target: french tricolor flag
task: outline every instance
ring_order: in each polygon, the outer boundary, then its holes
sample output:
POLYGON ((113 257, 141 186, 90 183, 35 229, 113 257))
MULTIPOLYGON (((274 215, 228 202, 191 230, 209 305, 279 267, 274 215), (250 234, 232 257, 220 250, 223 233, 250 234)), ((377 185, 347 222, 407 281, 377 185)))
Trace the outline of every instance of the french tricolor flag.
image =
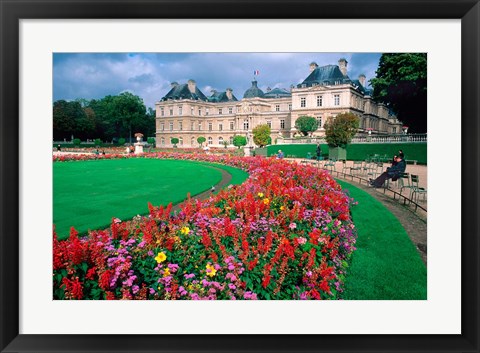
POLYGON ((259 74, 259 70, 254 70, 254 76, 258 76, 259 74))

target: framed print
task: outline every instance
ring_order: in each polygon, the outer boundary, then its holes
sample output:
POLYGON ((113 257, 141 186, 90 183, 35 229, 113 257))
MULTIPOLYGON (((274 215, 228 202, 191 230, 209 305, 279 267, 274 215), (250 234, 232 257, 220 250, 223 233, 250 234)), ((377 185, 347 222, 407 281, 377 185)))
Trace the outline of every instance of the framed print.
MULTIPOLYGON (((178 2, 117 0, 97 2, 79 1, 1 1, 2 24, 1 57, 2 86, 1 93, 1 289, 0 348, 2 352, 52 351, 113 352, 281 351, 286 352, 478 352, 478 281, 479 277, 478 212, 479 24, 480 6, 477 0, 451 1, 323 1, 184 1, 178 2), (57 152, 76 144, 74 134, 55 123, 52 137, 52 104, 61 111, 76 99, 88 121, 88 108, 96 114, 104 100, 87 94, 74 77, 89 76, 91 86, 118 85, 117 75, 149 92, 156 110, 151 110, 157 146, 171 143, 173 148, 205 144, 204 157, 215 162, 208 152, 234 143, 235 134, 227 135, 225 130, 250 130, 254 113, 267 109, 269 129, 284 129, 283 111, 299 111, 309 104, 339 106, 344 98, 340 91, 327 91, 341 81, 310 84, 309 78, 321 69, 340 72, 336 80, 347 80, 347 69, 357 76, 346 82, 357 90, 365 86, 359 65, 373 76, 377 66, 369 68, 368 57, 378 58, 385 53, 420 53, 428 67, 428 149, 428 175, 428 260, 424 286, 419 297, 363 298, 359 300, 284 300, 279 290, 254 293, 246 290, 256 284, 234 281, 238 272, 228 273, 228 298, 218 297, 213 279, 223 270, 215 250, 195 260, 202 268, 197 270, 193 261, 186 279, 202 274, 213 282, 192 281, 173 289, 166 283, 179 266, 164 260, 180 256, 175 251, 191 231, 188 226, 178 227, 177 237, 149 239, 155 252, 137 249, 129 255, 127 237, 105 245, 100 231, 88 251, 97 244, 113 253, 109 266, 124 253, 143 263, 149 262, 162 277, 141 289, 129 267, 121 279, 128 290, 111 290, 117 280, 114 269, 84 268, 70 247, 68 255, 84 278, 100 276, 87 295, 78 290, 79 280, 67 274, 73 267, 64 266, 66 248, 51 246, 52 219, 58 232, 68 233, 69 226, 55 222, 60 210, 82 214, 81 205, 90 203, 81 188, 75 196, 70 181, 64 183, 70 198, 60 205, 52 189, 59 187, 55 180, 58 170, 52 167, 52 138, 57 152), (242 90, 223 87, 225 92, 214 91, 222 69, 246 73, 245 60, 253 66, 263 60, 262 67, 252 67, 254 80, 242 96, 247 99, 267 96, 278 100, 278 104, 253 106, 241 99, 242 90), (189 63, 164 80, 173 84, 167 89, 158 82, 159 76, 148 75, 141 69, 153 64, 174 67, 180 59, 189 63), (304 53, 311 53, 302 71, 283 81, 281 60, 294 61, 304 53), (178 293, 205 294, 201 299, 267 299, 258 301, 104 300, 99 299, 169 299, 178 293), (264 68, 277 70, 273 88, 258 85, 264 68), (187 121, 163 123, 162 114, 196 117, 187 121), (58 96, 59 76, 70 82, 69 95, 58 96), (310 59, 326 52, 336 65, 318 64, 310 59), (170 103, 199 97, 209 104, 202 106, 170 103), (86 58, 108 60, 109 66, 84 66, 86 58), (193 80, 203 66, 208 69, 202 87, 193 80), (173 131, 205 131, 204 141, 195 134, 173 136, 173 131), (198 123, 199 117, 218 115, 218 123, 198 123), (219 104, 224 101, 237 101, 234 95, 239 97, 237 107, 219 104), (206 295, 201 285, 215 287, 206 295), (208 135, 214 128, 223 134, 208 135), (123 66, 120 56, 132 64, 123 66)), ((134 123, 119 120, 116 132, 99 131, 119 148, 113 154, 141 154, 150 148, 134 123), (116 138, 130 136, 128 149, 116 138)), ((285 294, 291 299, 344 299, 324 280, 321 293, 299 288, 285 294)), ((360 123, 366 140, 372 132, 390 129, 406 136, 409 128, 390 113, 388 126, 360 123)), ((318 241, 331 243, 316 233, 333 230, 327 225, 321 230, 305 230, 312 240, 302 260, 322 267, 313 254, 318 241)), ((269 208, 281 200, 253 188, 251 199, 269 208)), ((91 181, 85 189, 102 183, 95 170, 75 171, 91 181)), ((333 109, 327 113, 308 112, 321 127, 329 117, 339 118, 333 109)), ((179 225, 168 219, 155 219, 155 226, 167 233, 179 225)), ((216 212, 217 208, 236 208, 237 213, 247 205, 221 203, 202 212, 216 212)), ((116 234, 127 228, 120 218, 107 223, 116 234)), ((335 227, 349 223, 349 215, 335 212, 335 227)), ((278 288, 293 277, 283 276, 280 266, 276 278, 278 288)), ((306 236, 291 238, 295 248, 309 242, 306 236)), ((342 271, 346 264, 336 258, 336 252, 329 261, 342 271)), ((202 187, 207 197, 214 201, 215 186, 202 187)), ((122 86, 119 97, 129 99, 135 95, 122 86)), ((285 237, 281 249, 286 254, 294 251, 285 237)), ((136 178, 125 175, 122 179, 137 189, 136 178)), ((87 158, 102 159, 102 149, 98 148, 87 158)), ((265 246, 263 237, 252 250, 262 252, 265 246)), ((140 214, 137 218, 143 233, 149 233, 140 214)), ((381 109, 372 103, 371 122, 381 109)), ((248 240, 242 239, 242 254, 249 252, 248 240)), ((268 272, 257 287, 268 288, 268 272)), ((353 97, 348 102, 360 110, 362 104, 353 97)), ((279 203, 277 213, 295 205, 279 203)), ((286 223, 292 234, 302 227, 286 223)), ((286 156, 276 151, 271 163, 286 156)), ((237 271, 232 259, 224 267, 237 271)), ((257 262, 247 260, 243 262, 253 269, 257 262)), ((254 137, 247 134, 245 143, 248 147, 254 137)), ((152 208, 149 213, 157 215, 165 211, 152 208)), ((233 232, 229 224, 222 223, 227 232, 233 232)), ((426 189, 415 188, 421 198, 426 189)), ((205 236, 197 241, 208 247, 205 236)), ((306 283, 309 271, 299 277, 306 283)), ((119 213, 126 205, 119 200, 119 213)), ((102 140, 86 142, 100 145, 102 140)))

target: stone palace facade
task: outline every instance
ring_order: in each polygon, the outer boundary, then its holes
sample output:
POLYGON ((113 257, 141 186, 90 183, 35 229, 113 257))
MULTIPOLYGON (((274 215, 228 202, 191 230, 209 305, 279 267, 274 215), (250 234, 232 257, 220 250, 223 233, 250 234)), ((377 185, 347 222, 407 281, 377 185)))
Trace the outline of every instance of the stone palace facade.
POLYGON ((337 65, 318 66, 315 62, 310 64, 310 72, 304 81, 296 86, 291 86, 288 90, 280 88, 268 89, 264 92, 259 88, 255 79, 240 101, 236 98, 232 90, 228 88, 223 92, 212 91, 209 97, 205 96, 196 85, 194 79, 185 84, 172 83, 172 88, 156 105, 156 143, 158 147, 172 147, 171 138, 179 138, 178 147, 199 147, 197 138, 201 136, 206 137, 206 144, 212 147, 223 147, 226 140, 230 146, 235 135, 246 136, 249 144, 253 144, 252 129, 259 124, 268 124, 271 129, 272 142, 279 138, 287 138, 301 135, 295 128, 295 122, 298 117, 306 115, 316 117, 320 126, 313 136, 324 136, 324 122, 340 113, 349 112, 356 114, 360 120, 359 136, 369 133, 378 135, 402 133, 402 123, 388 109, 384 104, 373 102, 370 91, 366 89, 366 76, 361 74, 357 80, 350 79, 347 74, 348 61, 340 59, 337 65))

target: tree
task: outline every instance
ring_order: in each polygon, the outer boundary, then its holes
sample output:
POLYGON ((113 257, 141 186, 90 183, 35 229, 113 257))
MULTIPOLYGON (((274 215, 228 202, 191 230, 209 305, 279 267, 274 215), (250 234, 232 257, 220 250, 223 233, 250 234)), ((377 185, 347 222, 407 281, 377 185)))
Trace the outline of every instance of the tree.
POLYGON ((245 136, 239 135, 235 135, 233 139, 233 145, 239 148, 247 145, 247 140, 245 136))
POLYGON ((295 124, 295 128, 299 131, 305 136, 309 135, 308 134, 308 133, 316 131, 318 128, 318 124, 317 120, 313 117, 307 116, 301 116, 296 120, 295 124))
POLYGON ((203 144, 206 140, 206 138, 202 136, 201 136, 197 138, 197 141, 201 147, 203 144))
POLYGON ((266 124, 262 124, 255 127, 252 132, 253 132, 253 139, 255 144, 261 147, 263 147, 268 144, 268 143, 270 136, 271 131, 270 127, 266 124))
POLYGON ((398 118, 405 125, 409 126, 409 131, 419 133, 427 131, 427 53, 398 53, 396 54, 382 54, 376 74, 376 78, 370 80, 373 90, 373 98, 378 101, 383 102, 396 113, 398 118))
POLYGON ((333 118, 329 118, 324 126, 325 130, 326 140, 330 147, 340 147, 344 148, 351 140, 358 130, 359 124, 359 118, 355 114, 351 113, 342 113, 333 118))
POLYGON ((175 138, 171 138, 171 143, 175 146, 173 147, 177 147, 176 144, 179 143, 179 139, 174 137, 175 138))
POLYGON ((54 139, 60 139, 69 138, 73 135, 85 139, 89 134, 94 132, 95 125, 87 115, 80 103, 75 101, 69 102, 64 100, 60 100, 53 103, 53 133, 54 139))

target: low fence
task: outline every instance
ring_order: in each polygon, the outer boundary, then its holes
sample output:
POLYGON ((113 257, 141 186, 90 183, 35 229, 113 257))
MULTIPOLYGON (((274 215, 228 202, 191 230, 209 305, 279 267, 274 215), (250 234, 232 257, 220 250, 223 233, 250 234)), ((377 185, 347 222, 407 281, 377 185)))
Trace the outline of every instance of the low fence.
MULTIPOLYGON (((361 136, 357 136, 353 138, 351 142, 352 144, 361 143, 408 143, 427 142, 427 134, 426 133, 422 134, 401 134, 381 135, 361 136)), ((325 137, 307 137, 303 138, 282 138, 277 139, 277 144, 281 145, 286 144, 326 144, 325 137)))

